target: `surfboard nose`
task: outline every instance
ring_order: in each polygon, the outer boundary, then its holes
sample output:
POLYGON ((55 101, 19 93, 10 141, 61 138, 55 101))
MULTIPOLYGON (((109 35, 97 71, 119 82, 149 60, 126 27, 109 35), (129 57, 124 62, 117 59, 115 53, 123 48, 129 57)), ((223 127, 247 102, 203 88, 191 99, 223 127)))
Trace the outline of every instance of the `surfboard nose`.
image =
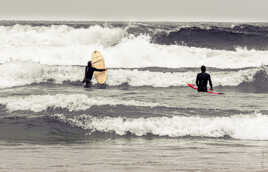
POLYGON ((99 51, 95 50, 92 52, 92 57, 97 57, 101 56, 101 53, 99 51))

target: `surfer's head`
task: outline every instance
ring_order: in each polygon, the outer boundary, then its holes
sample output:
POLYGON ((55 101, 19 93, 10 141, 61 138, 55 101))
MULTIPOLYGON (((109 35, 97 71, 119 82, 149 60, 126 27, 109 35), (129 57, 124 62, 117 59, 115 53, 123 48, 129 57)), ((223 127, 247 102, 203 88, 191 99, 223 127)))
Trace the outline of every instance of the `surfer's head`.
POLYGON ((201 70, 203 73, 206 72, 206 68, 203 64, 201 67, 201 70))
POLYGON ((88 67, 91 67, 92 65, 91 61, 88 62, 88 67))

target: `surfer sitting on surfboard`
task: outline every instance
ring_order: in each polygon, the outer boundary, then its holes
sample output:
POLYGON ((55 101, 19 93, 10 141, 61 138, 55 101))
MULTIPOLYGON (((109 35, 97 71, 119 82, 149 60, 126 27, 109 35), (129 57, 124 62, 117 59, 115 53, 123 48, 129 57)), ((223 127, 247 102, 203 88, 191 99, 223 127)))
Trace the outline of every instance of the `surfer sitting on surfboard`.
POLYGON ((102 72, 108 70, 106 69, 99 69, 92 67, 92 65, 91 61, 89 61, 87 66, 85 68, 85 76, 82 82, 87 84, 84 86, 87 87, 91 87, 91 81, 94 71, 97 71, 102 72))
POLYGON ((198 88, 198 90, 197 88, 198 92, 205 92, 209 91, 207 89, 207 84, 209 80, 210 87, 212 91, 213 89, 211 78, 209 74, 207 73, 206 72, 206 68, 205 66, 201 66, 201 73, 198 73, 198 74, 196 78, 196 84, 198 88))

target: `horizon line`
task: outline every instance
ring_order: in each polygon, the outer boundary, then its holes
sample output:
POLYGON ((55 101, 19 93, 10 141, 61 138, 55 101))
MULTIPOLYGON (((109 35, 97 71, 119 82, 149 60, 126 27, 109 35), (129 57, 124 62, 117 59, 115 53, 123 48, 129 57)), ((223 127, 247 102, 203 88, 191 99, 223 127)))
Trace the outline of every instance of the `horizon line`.
POLYGON ((172 19, 158 18, 160 19, 137 19, 133 18, 125 19, 119 19, 113 18, 115 19, 95 18, 82 18, 64 17, 66 18, 60 17, 12 17, 0 17, 0 21, 64 21, 69 22, 73 21, 80 22, 213 22, 232 23, 268 23, 268 21, 267 20, 247 19, 249 20, 241 19, 204 19, 198 18, 200 19, 194 18, 172 19))

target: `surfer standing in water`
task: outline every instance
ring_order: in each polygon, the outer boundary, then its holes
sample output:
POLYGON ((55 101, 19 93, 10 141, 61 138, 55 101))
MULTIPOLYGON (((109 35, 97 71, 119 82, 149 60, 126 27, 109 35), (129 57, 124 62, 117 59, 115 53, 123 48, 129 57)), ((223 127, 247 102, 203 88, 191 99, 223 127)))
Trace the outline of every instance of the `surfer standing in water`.
POLYGON ((88 88, 91 87, 91 81, 94 71, 97 71, 102 72, 108 70, 106 69, 99 69, 92 67, 92 65, 91 61, 89 61, 87 66, 85 68, 85 75, 83 80, 82 83, 86 83, 86 85, 84 87, 88 88))
POLYGON ((209 80, 210 88, 212 91, 213 89, 211 78, 209 74, 207 73, 206 72, 206 68, 205 66, 201 66, 201 73, 198 73, 197 77, 196 78, 196 84, 198 88, 198 90, 197 88, 198 92, 205 92, 209 91, 207 89, 207 84, 209 80))

